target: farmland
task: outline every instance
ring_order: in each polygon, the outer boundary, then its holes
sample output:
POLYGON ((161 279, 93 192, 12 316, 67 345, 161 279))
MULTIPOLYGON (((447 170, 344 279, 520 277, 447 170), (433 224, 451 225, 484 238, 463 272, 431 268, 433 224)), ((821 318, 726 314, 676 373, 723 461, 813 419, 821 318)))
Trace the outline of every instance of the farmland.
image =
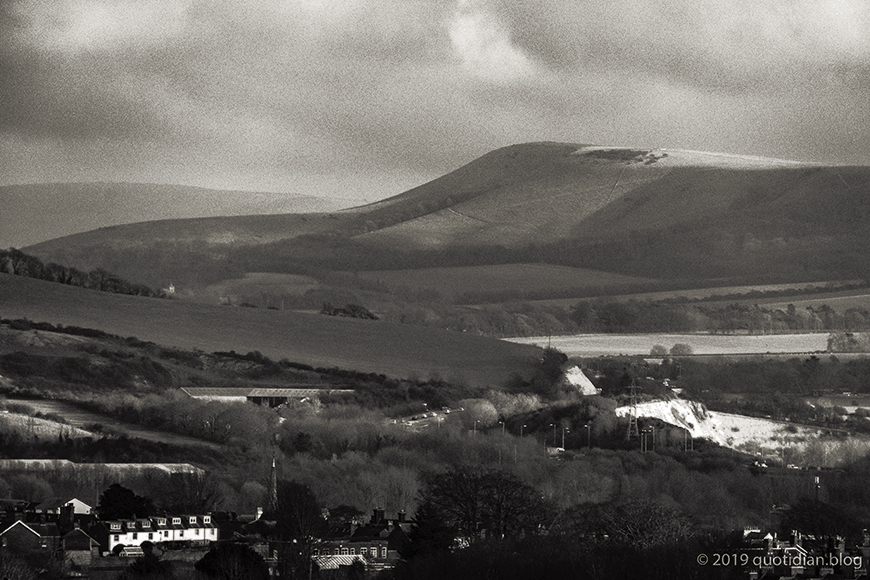
POLYGON ((367 271, 357 273, 360 277, 374 281, 389 287, 404 287, 416 290, 428 289, 446 296, 454 296, 464 294, 507 293, 532 294, 549 292, 558 293, 575 290, 580 293, 612 287, 639 286, 655 282, 649 279, 581 268, 543 264, 520 263, 498 265, 367 271))
POLYGON ((243 278, 228 279, 208 286, 196 294, 198 299, 209 299, 212 303, 225 302, 238 302, 240 297, 249 296, 274 295, 278 296, 286 294, 295 295, 303 294, 308 290, 319 287, 319 282, 313 278, 301 275, 260 272, 245 273, 243 278))
MULTIPOLYGON (((742 302, 763 305, 773 309, 785 309, 790 302, 797 307, 830 303, 832 299, 843 298, 844 309, 854 306, 844 300, 848 297, 855 297, 855 306, 870 304, 870 297, 864 289, 837 290, 842 287, 862 284, 860 280, 843 280, 841 281, 815 281, 772 284, 761 284, 681 288, 660 291, 633 293, 621 293, 607 296, 609 300, 629 301, 707 301, 711 304, 742 302), (867 299, 860 303, 862 297, 867 299)), ((577 298, 556 298, 529 301, 535 304, 565 307, 569 307, 576 303, 577 298)))
POLYGON ((572 357, 584 357, 626 355, 648 355, 654 345, 660 345, 670 349, 675 343, 688 344, 695 355, 724 355, 778 353, 797 353, 824 352, 827 348, 828 333, 754 335, 736 334, 723 335, 694 333, 695 334, 675 334, 652 333, 648 334, 586 334, 567 336, 510 338, 505 340, 522 344, 531 344, 544 347, 549 345, 572 357))
POLYGON ((210 351, 258 351, 275 360, 285 359, 317 367, 335 367, 398 377, 438 375, 475 385, 500 385, 513 373, 528 373, 541 352, 537 348, 442 330, 378 321, 367 321, 302 313, 198 304, 176 300, 149 299, 98 292, 14 276, 0 274, 0 315, 97 329, 121 336, 133 336, 167 346, 210 351))

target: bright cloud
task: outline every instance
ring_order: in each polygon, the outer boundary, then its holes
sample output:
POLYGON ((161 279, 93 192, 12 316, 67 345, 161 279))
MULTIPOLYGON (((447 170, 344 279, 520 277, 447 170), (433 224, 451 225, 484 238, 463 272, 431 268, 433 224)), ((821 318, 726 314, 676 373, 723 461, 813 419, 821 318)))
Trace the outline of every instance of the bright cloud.
POLYGON ((534 71, 530 60, 522 51, 512 44, 509 32, 487 12, 474 6, 469 0, 460 0, 449 27, 449 34, 452 46, 466 70, 479 77, 499 81, 510 81, 528 76, 534 71))

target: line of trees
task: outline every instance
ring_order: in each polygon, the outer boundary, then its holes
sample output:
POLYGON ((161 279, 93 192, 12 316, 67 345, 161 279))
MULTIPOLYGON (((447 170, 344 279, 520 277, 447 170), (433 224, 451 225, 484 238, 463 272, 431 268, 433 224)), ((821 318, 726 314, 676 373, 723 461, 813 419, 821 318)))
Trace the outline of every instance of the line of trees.
POLYGON ((89 272, 84 272, 75 268, 64 266, 51 262, 44 264, 40 259, 15 249, 0 250, 0 273, 5 273, 106 292, 152 297, 157 296, 163 296, 162 292, 156 292, 144 284, 134 284, 102 268, 98 268, 89 272))

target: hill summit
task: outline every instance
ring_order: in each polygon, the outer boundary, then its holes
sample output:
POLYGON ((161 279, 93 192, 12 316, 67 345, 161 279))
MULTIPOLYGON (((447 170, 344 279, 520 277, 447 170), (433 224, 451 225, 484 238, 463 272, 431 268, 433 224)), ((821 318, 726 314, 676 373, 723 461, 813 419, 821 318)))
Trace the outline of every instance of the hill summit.
POLYGON ((158 286, 171 279, 189 284, 205 284, 254 272, 308 273, 312 272, 386 270, 524 263, 547 263, 671 281, 784 281, 864 277, 870 265, 870 168, 832 166, 691 151, 552 143, 530 143, 497 149, 448 174, 388 199, 339 212, 167 220, 104 228, 38 244, 26 249, 40 258, 87 269, 102 267, 133 280, 158 286))

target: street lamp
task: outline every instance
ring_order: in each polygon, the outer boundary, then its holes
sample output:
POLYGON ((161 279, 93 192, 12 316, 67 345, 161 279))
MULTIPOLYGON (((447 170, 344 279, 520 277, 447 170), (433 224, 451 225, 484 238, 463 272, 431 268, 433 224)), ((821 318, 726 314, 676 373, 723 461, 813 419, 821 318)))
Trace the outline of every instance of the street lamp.
POLYGON ((587 450, 592 448, 591 447, 591 432, 590 430, 591 428, 589 424, 585 424, 584 427, 586 428, 587 432, 587 450))
POLYGON ((556 444, 556 425, 553 423, 549 425, 552 427, 553 427, 553 445, 555 448, 556 444))
POLYGON ((473 432, 475 437, 476 435, 476 429, 477 423, 481 422, 479 420, 475 420, 473 424, 473 432))
POLYGON ((565 427, 563 425, 562 430, 562 449, 566 448, 565 447, 565 433, 570 431, 565 427))
POLYGON ((503 421, 499 421, 499 425, 500 423, 502 427, 502 433, 504 436, 505 432, 505 422, 503 421))
POLYGON ((523 435, 523 430, 526 426, 527 425, 523 424, 520 429, 520 436, 522 439, 523 435))

